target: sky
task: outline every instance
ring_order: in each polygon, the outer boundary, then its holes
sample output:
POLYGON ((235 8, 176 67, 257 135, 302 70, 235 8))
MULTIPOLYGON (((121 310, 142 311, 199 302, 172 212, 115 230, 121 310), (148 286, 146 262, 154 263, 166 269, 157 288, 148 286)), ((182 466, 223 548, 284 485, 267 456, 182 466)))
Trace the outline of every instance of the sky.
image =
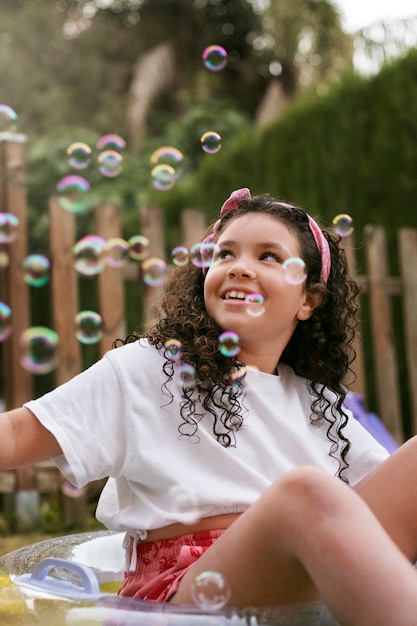
POLYGON ((339 7, 342 17, 342 25, 347 32, 354 32, 360 29, 383 19, 397 19, 411 17, 417 17, 417 4, 416 0, 333 0, 334 4, 339 7))

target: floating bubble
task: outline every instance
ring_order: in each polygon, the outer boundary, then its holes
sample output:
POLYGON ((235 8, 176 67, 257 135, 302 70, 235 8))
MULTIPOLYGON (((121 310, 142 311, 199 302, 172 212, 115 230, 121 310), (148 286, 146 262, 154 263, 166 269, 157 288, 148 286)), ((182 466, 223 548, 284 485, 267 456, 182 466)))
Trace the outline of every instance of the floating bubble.
POLYGON ((24 279, 27 284, 33 287, 40 287, 45 285, 49 282, 50 276, 50 262, 48 258, 40 254, 32 254, 24 259, 23 264, 24 279))
POLYGON ((18 116, 14 109, 8 105, 4 104, 0 104, 0 132, 15 132, 16 128, 16 124, 18 116))
POLYGON ((342 237, 347 237, 352 233, 354 229, 353 224, 353 220, 350 215, 346 214, 340 214, 335 216, 332 223, 337 234, 342 237))
POLYGON ((307 276, 306 265, 304 261, 300 258, 296 257, 290 257, 284 262, 282 266, 284 270, 286 282, 292 285, 298 285, 306 281, 307 276))
POLYGON ((18 235, 19 219, 13 214, 5 212, 6 213, 0 213, 0 244, 9 244, 16 240, 18 235))
POLYGON ((106 264, 111 267, 118 268, 122 267, 125 265, 129 255, 129 245, 127 241, 121 238, 115 237, 116 238, 111 238, 107 241, 104 252, 104 259, 106 264))
POLYGON ((21 364, 24 369, 34 374, 45 374, 54 370, 58 363, 58 336, 56 332, 49 328, 41 326, 27 328, 20 337, 21 364))
POLYGON ((209 571, 205 571, 198 575, 193 582, 191 589, 191 593, 195 604, 201 609, 208 611, 215 611, 223 608, 226 604, 230 596, 230 587, 223 577, 219 572, 209 571))
POLYGON ((202 135, 200 140, 203 151, 210 154, 217 153, 221 148, 221 135, 214 131, 207 131, 202 135))
POLYGON ((87 235, 78 241, 73 247, 74 261, 74 266, 77 272, 85 276, 90 276, 98 274, 103 270, 105 265, 104 256, 104 252, 106 245, 106 240, 98 235, 87 235))
POLYGON ((170 508, 179 518, 182 523, 187 524, 193 524, 200 519, 200 514, 198 508, 198 497, 194 490, 182 485, 178 484, 173 486, 169 489, 168 498, 170 504, 170 508))
POLYGON ((245 297, 245 309, 248 314, 253 317, 259 317, 265 313, 264 301, 264 297, 260 294, 256 293, 252 293, 245 297))
POLYGON ((83 344, 88 345, 98 343, 102 337, 102 324, 103 326, 102 317, 97 312, 89 310, 79 311, 75 317, 76 338, 83 344))
POLYGON ((140 261, 144 260, 149 254, 150 243, 148 238, 139 234, 128 239, 128 254, 133 260, 140 261))
POLYGON ((171 189, 174 185, 177 179, 176 172, 174 168, 170 165, 166 164, 160 164, 153 167, 151 173, 152 181, 152 185, 157 189, 161 191, 166 191, 171 189))
POLYGON ((59 205, 64 209, 72 213, 81 213, 86 211, 90 206, 87 193, 90 189, 90 184, 86 179, 79 175, 72 174, 64 177, 58 182, 56 188, 59 194, 58 201, 59 205))
POLYGON ((212 242, 204 243, 197 243, 192 246, 190 250, 190 259, 193 264, 197 267, 202 268, 207 268, 211 265, 214 255, 218 252, 220 248, 216 243, 212 242))
POLYGON ((153 152, 150 158, 151 164, 156 165, 166 164, 172 167, 177 171, 184 159, 183 153, 178 149, 174 147, 170 146, 162 146, 153 152))
POLYGON ((73 142, 67 149, 67 156, 69 165, 75 169, 85 169, 90 164, 91 160, 92 151, 90 147, 86 144, 82 142, 73 142))
POLYGON ((180 361, 182 354, 182 345, 180 341, 176 339, 170 339, 165 342, 164 346, 166 350, 167 358, 172 361, 180 361))
POLYGON ((163 285, 166 281, 168 276, 168 269, 166 263, 162 259, 158 258, 151 257, 142 262, 142 268, 143 280, 147 285, 155 287, 163 285))
POLYGON ((120 136, 116 134, 106 134, 99 139, 96 144, 96 148, 100 151, 113 150, 117 151, 121 151, 126 148, 126 141, 120 136))
POLYGON ((238 334, 232 331, 226 331, 221 333, 219 337, 219 349, 222 354, 227 357, 235 357, 239 353, 240 349, 239 342, 239 338, 238 334))
POLYGON ((202 57, 205 67, 211 71, 219 71, 223 70, 227 63, 227 52, 222 46, 218 45, 209 45, 203 52, 202 57))
POLYGON ((61 488, 62 492, 66 497, 71 498, 78 498, 84 494, 85 492, 85 487, 79 488, 73 485, 67 480, 66 479, 63 483, 61 488))
POLYGON ((179 266, 184 266, 188 264, 190 258, 190 254, 188 248, 184 246, 178 246, 173 248, 172 252, 173 260, 174 265, 179 266))
POLYGON ((187 363, 183 363, 180 367, 180 375, 184 388, 191 388, 196 385, 197 380, 196 379, 196 370, 194 365, 187 363))
POLYGON ((3 302, 0 302, 0 342, 1 342, 8 338, 12 332, 11 319, 12 314, 11 309, 8 305, 3 302))
POLYGON ((109 178, 118 176, 122 169, 123 158, 121 154, 115 150, 105 150, 98 155, 99 172, 104 176, 109 178))

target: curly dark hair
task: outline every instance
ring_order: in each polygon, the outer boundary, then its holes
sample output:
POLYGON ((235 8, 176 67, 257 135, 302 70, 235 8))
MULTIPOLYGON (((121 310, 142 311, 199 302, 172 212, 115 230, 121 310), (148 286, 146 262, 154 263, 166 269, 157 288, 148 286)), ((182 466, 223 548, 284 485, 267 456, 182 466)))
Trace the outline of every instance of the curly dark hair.
MULTIPOLYGON (((329 244, 331 255, 331 271, 326 285, 320 282, 321 256, 309 225, 309 217, 305 211, 274 199, 268 193, 239 199, 237 209, 226 214, 218 224, 217 237, 231 221, 249 213, 261 212, 282 221, 297 238, 307 270, 305 289, 312 293, 321 293, 321 301, 309 319, 299 322, 279 361, 288 364, 297 375, 308 379, 313 397, 311 419, 313 425, 328 421, 327 436, 331 443, 329 455, 338 460, 339 466, 336 475, 347 483, 342 471, 349 466, 346 458, 351 443, 342 433, 348 419, 342 405, 347 393, 344 381, 355 356, 353 344, 357 321, 359 286, 350 278, 345 252, 340 245, 340 237, 330 230, 321 229, 329 244), (337 395, 333 397, 328 390, 337 395)), ((183 400, 180 407, 182 422, 178 428, 181 435, 197 437, 198 423, 204 415, 197 413, 197 405, 200 401, 206 415, 210 414, 213 419, 213 432, 219 442, 226 447, 236 444, 235 434, 243 423, 244 406, 241 400, 242 385, 232 383, 233 373, 239 372, 243 365, 237 359, 224 356, 218 349, 219 334, 222 330, 207 313, 204 300, 204 271, 191 263, 173 271, 166 285, 160 308, 160 318, 153 327, 140 335, 163 352, 166 358, 163 369, 167 379, 163 386, 166 394, 172 398, 167 385, 174 375, 174 365, 165 345, 170 339, 181 341, 182 362, 194 366, 196 374, 196 383, 193 387, 183 386, 183 400)), ((206 233, 213 233, 213 224, 206 233)))

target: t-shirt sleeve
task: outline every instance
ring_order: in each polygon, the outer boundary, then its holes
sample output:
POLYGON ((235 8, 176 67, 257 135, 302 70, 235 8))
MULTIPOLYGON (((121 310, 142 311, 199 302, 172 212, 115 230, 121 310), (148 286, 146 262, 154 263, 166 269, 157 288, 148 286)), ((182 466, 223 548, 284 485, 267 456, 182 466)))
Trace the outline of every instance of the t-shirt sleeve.
POLYGON ((381 464, 385 459, 389 457, 389 453, 354 417, 350 411, 345 409, 349 417, 348 424, 343 434, 351 441, 351 447, 347 456, 349 467, 346 474, 348 475, 350 484, 352 487, 371 471, 381 464))
POLYGON ((122 471, 125 454, 126 425, 122 423, 126 413, 124 409, 125 395, 119 378, 111 360, 105 355, 100 361, 72 379, 36 400, 24 404, 56 438, 64 454, 54 459, 57 465, 73 484, 80 487, 91 481, 110 476, 117 477, 122 471))

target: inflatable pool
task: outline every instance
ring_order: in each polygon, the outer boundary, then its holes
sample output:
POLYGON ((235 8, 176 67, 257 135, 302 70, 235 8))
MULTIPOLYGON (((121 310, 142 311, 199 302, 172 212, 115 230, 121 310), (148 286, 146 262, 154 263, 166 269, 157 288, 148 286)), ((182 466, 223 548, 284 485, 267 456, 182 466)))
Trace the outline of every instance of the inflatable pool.
POLYGON ((124 553, 122 546, 123 534, 109 531, 99 531, 66 536, 33 544, 9 553, 0 558, 0 625, 11 626, 29 626, 50 624, 54 626, 278 626, 337 626, 336 622, 326 607, 318 602, 284 606, 235 608, 229 607, 213 611, 202 610, 195 606, 166 604, 122 598, 116 595, 123 577, 124 553))

